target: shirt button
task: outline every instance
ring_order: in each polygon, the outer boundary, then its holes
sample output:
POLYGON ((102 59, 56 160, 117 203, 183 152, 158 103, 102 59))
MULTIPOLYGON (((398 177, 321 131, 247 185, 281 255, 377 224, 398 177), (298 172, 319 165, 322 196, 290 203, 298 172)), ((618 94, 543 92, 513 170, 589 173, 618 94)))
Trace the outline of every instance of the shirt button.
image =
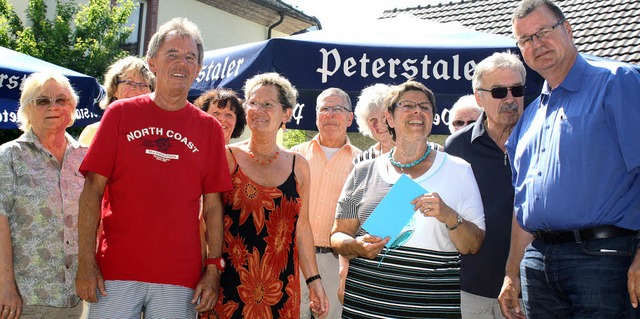
POLYGON ((539 196, 536 196, 535 199, 537 201, 539 201, 539 196))
POLYGON ((69 241, 64 242, 67 244, 65 245, 69 245, 69 241))
POLYGON ((546 125, 545 128, 548 129, 550 128, 550 125, 546 125))
POLYGON ((546 150, 546 148, 542 148, 541 151, 541 152, 545 152, 546 150))

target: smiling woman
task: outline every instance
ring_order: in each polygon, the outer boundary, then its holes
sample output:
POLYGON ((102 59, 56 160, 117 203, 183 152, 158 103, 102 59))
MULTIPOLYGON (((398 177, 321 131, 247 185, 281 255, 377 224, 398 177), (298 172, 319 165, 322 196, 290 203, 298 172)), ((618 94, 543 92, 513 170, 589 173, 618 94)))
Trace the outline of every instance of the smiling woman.
POLYGON ((87 150, 64 131, 73 121, 78 98, 67 78, 58 74, 33 73, 24 81, 18 114, 22 136, 0 146, 0 238, 0 269, 12 271, 0 273, 3 292, 0 296, 0 308, 3 312, 2 318, 15 318, 37 314, 46 314, 49 318, 79 317, 82 311, 82 305, 75 293, 74 278, 77 265, 77 231, 78 201, 84 180, 77 170, 87 150))
POLYGON ((408 81, 390 89, 385 100, 386 117, 391 135, 396 143, 389 153, 357 164, 346 181, 336 208, 336 215, 331 236, 331 248, 345 258, 350 258, 344 291, 344 305, 342 318, 397 318, 401 317, 422 318, 460 318, 460 254, 476 253, 484 239, 484 218, 481 198, 470 165, 466 162, 431 148, 427 141, 436 111, 434 93, 419 82, 408 81), (403 175, 408 176, 425 189, 424 194, 409 202, 413 207, 412 217, 406 223, 412 231, 401 239, 383 238, 374 233, 369 233, 361 227, 392 187, 403 175))

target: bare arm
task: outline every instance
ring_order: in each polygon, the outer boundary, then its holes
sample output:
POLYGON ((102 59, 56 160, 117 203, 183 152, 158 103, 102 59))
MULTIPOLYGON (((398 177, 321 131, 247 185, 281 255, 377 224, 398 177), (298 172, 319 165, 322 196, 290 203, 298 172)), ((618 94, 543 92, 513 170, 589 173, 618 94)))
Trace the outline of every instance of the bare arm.
MULTIPOLYGON (((297 156, 296 161, 295 174, 299 181, 299 191, 301 198, 301 208, 296 227, 296 237, 298 248, 300 267, 303 273, 305 279, 319 274, 315 257, 315 250, 313 237, 308 215, 309 208, 310 178, 310 170, 307 162, 301 155, 293 154, 293 156, 297 156)), ((309 290, 310 307, 313 313, 321 317, 327 316, 329 309, 329 301, 324 290, 321 279, 312 281, 308 286, 309 290)))
MULTIPOLYGON (((203 217, 205 228, 205 235, 207 258, 215 258, 222 256, 223 234, 223 216, 224 210, 222 200, 222 195, 218 193, 203 194, 203 217)), ((197 286, 191 303, 195 304, 200 299, 199 303, 196 307, 196 311, 203 312, 211 310, 215 305, 219 296, 220 272, 215 265, 208 265, 203 276, 197 286)))
POLYGON ((459 214, 445 203, 437 193, 428 193, 418 197, 412 201, 416 210, 420 210, 425 216, 430 216, 434 217, 451 229, 448 232, 453 243, 457 250, 463 255, 476 253, 480 248, 486 233, 475 224, 462 218, 458 226, 458 218, 459 214))
POLYGON ((498 298, 501 311, 504 317, 509 319, 516 318, 525 318, 523 311, 520 307, 519 296, 521 291, 520 278, 520 263, 522 260, 526 246, 532 242, 533 236, 521 228, 514 215, 512 221, 512 225, 510 249, 505 270, 505 276, 502 288, 498 298))
POLYGON ((378 236, 375 236, 368 234, 362 236, 354 237, 359 225, 358 219, 335 219, 330 239, 332 248, 338 253, 348 259, 351 259, 360 256, 370 259, 374 259, 389 241, 389 236, 383 239, 378 236))
POLYGON ((13 318, 17 318, 20 316, 22 308, 22 301, 17 289, 14 272, 12 250, 12 243, 9 224, 7 215, 0 215, 0 306, 4 306, 4 309, 9 309, 5 312, 0 314, 0 318, 13 318), (10 311, 14 313, 9 314, 10 311))
POLYGON ((91 302, 97 302, 96 287, 100 290, 101 294, 106 296, 106 290, 104 286, 104 282, 95 258, 96 250, 97 229, 100 219, 101 203, 105 187, 107 183, 108 179, 101 175, 91 172, 89 172, 85 178, 84 186, 79 199, 78 234, 78 270, 76 276, 76 292, 81 299, 91 302))

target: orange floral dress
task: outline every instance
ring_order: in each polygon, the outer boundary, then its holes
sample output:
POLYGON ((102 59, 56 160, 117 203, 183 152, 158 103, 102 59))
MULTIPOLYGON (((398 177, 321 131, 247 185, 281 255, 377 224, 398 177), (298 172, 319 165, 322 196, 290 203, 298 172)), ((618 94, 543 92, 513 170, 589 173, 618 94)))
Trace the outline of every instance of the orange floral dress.
POLYGON ((222 195, 225 206, 223 256, 227 262, 227 267, 221 277, 220 294, 216 306, 212 311, 200 315, 200 318, 258 318, 262 319, 277 318, 299 318, 300 311, 299 270, 297 247, 295 238, 297 218, 301 207, 296 178, 293 169, 287 180, 279 187, 266 187, 253 182, 237 164, 232 176, 233 190, 222 195))

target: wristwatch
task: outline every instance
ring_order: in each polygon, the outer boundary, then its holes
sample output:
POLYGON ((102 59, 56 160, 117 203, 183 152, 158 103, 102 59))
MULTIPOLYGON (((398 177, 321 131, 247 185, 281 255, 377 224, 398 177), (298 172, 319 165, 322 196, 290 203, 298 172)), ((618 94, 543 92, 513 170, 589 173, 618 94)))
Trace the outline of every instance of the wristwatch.
POLYGON ((225 267, 226 267, 226 263, 223 257, 217 257, 215 258, 209 258, 205 259, 204 263, 205 267, 209 265, 215 265, 220 272, 224 271, 225 267))

